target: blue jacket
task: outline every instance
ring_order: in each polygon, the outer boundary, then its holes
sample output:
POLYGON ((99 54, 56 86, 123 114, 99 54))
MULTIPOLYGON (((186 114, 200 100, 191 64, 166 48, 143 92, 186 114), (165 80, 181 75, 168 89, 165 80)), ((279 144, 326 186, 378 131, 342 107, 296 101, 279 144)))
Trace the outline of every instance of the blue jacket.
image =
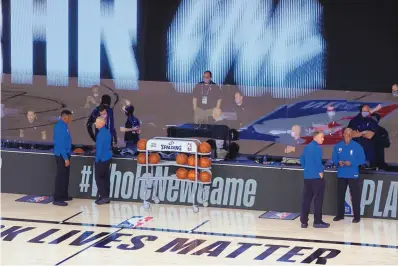
POLYGON ((319 174, 323 172, 324 170, 322 162, 322 150, 319 144, 314 141, 311 141, 304 149, 304 150, 300 158, 300 162, 302 166, 304 169, 304 178, 307 179, 319 179, 321 178, 319 174))
POLYGON ((332 159, 334 164, 337 165, 337 176, 340 178, 359 178, 359 166, 365 163, 365 154, 363 149, 361 145, 355 141, 351 140, 351 141, 347 146, 344 141, 342 141, 336 144, 333 151, 332 159), (348 161, 352 164, 350 166, 346 166, 340 167, 339 165, 339 161, 348 161))
POLYGON ((110 160, 112 157, 112 137, 108 130, 107 131, 106 127, 102 127, 98 132, 98 133, 96 137, 96 151, 95 162, 104 162, 110 160))
POLYGON ((71 155, 71 144, 72 146, 71 137, 68 128, 67 124, 62 120, 60 120, 55 124, 54 129, 53 139, 54 143, 54 154, 57 156, 62 156, 63 160, 68 160, 70 155, 71 155))
MULTIPOLYGON (((93 127, 93 126, 96 120, 100 115, 99 111, 99 107, 96 107, 92 112, 86 124, 88 132, 92 140, 94 141, 96 140, 96 136, 98 133, 98 129, 95 129, 95 133, 94 134, 93 127)), ((107 107, 107 121, 105 127, 110 133, 111 134, 113 138, 115 143, 117 143, 117 136, 115 128, 114 119, 113 109, 109 107, 107 107)))

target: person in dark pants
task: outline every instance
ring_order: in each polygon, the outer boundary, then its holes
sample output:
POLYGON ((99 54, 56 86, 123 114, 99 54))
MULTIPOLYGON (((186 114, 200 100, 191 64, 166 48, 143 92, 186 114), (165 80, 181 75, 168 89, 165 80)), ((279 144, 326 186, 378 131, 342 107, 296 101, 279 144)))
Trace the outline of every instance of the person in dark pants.
POLYGON ((108 95, 103 95, 101 99, 101 104, 94 109, 88 119, 86 124, 88 133, 91 139, 95 142, 96 138, 97 133, 98 135, 98 130, 93 131, 93 125, 95 122, 97 117, 101 117, 105 118, 106 123, 105 127, 111 134, 113 138, 113 144, 117 145, 117 136, 115 128, 113 109, 110 107, 111 103, 111 97, 108 95))
POLYGON ((322 152, 320 145, 324 140, 324 134, 321 132, 313 132, 313 141, 306 146, 300 158, 300 162, 304 170, 304 186, 300 219, 302 228, 308 228, 308 218, 312 200, 314 200, 314 222, 313 226, 316 228, 327 228, 331 225, 322 221, 322 208, 324 196, 325 184, 323 177, 322 152))
POLYGON ((126 144, 126 148, 125 150, 131 152, 129 153, 135 154, 137 151, 137 144, 140 138, 139 135, 141 133, 140 126, 140 122, 136 116, 134 114, 134 107, 131 105, 127 105, 124 109, 127 119, 125 123, 125 127, 120 130, 125 133, 124 135, 124 139, 126 144))
POLYGON ((96 145, 95 168, 95 175, 96 183, 98 188, 99 196, 95 203, 99 205, 110 203, 109 195, 110 191, 110 169, 109 169, 112 157, 112 136, 110 132, 105 128, 106 120, 102 117, 98 117, 96 120, 95 125, 98 130, 98 133, 96 137, 96 145))
POLYGON ((73 199, 68 196, 69 177, 70 171, 71 140, 71 137, 68 129, 68 125, 72 120, 72 113, 66 109, 61 112, 61 117, 59 121, 55 124, 54 129, 54 152, 56 164, 57 172, 55 180, 55 185, 53 198, 53 204, 59 206, 65 206, 69 205, 64 201, 69 201, 73 199))
POLYGON ((351 195, 354 215, 353 223, 358 223, 360 220, 360 193, 359 166, 365 163, 365 154, 362 146, 358 143, 352 140, 352 129, 346 128, 343 134, 344 140, 335 145, 332 158, 334 164, 337 165, 338 188, 337 207, 337 215, 332 221, 339 221, 344 219, 345 209, 344 205, 347 186, 349 186, 351 195))
POLYGON ((378 125, 378 122, 371 117, 371 111, 372 111, 368 105, 361 105, 360 108, 360 113, 349 122, 348 128, 351 128, 353 131, 352 135, 355 141, 361 145, 364 150, 366 158, 370 165, 370 167, 376 167, 376 157, 374 143, 373 139, 378 125))

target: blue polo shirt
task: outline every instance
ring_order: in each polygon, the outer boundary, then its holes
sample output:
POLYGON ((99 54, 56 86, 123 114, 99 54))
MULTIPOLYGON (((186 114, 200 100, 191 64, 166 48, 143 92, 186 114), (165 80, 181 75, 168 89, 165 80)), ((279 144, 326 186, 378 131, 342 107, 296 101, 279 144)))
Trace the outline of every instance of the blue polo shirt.
POLYGON ((61 119, 55 124, 54 129, 53 139, 54 143, 54 154, 57 156, 62 156, 63 160, 68 160, 71 153, 72 140, 69 132, 67 124, 62 120, 61 119))
POLYGON ((96 151, 95 162, 104 162, 110 160, 112 157, 112 143, 111 145, 112 140, 112 136, 110 132, 108 131, 106 127, 102 127, 98 132, 97 136, 96 137, 96 151))
POLYGON ((332 158, 334 164, 337 165, 337 176, 340 178, 359 178, 359 166, 365 163, 365 154, 363 149, 361 145, 355 141, 351 140, 349 144, 345 144, 344 140, 338 143, 334 147, 332 158), (349 166, 345 166, 339 167, 339 161, 348 161, 352 164, 349 166))
POLYGON ((319 179, 321 178, 319 174, 323 172, 324 168, 322 162, 322 150, 319 144, 313 140, 305 147, 303 152, 300 158, 300 162, 302 166, 304 169, 304 178, 307 179, 319 179))

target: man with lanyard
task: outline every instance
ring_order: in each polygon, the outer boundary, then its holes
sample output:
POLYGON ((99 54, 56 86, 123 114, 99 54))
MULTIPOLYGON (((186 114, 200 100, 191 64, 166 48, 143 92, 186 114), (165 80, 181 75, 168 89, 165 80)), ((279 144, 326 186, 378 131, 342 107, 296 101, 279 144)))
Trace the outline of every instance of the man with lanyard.
POLYGON ((378 124, 371 116, 371 111, 369 105, 361 105, 360 108, 360 113, 350 121, 347 127, 353 129, 352 136, 355 141, 359 143, 362 147, 365 153, 366 159, 369 163, 371 167, 374 167, 376 163, 376 159, 375 152, 374 143, 372 140, 375 134, 378 124))
POLYGON ((193 90, 193 100, 194 122, 195 124, 202 123, 207 124, 210 116, 212 118, 214 109, 220 110, 222 100, 221 97, 221 90, 219 86, 212 81, 212 73, 209 71, 205 71, 203 75, 203 81, 197 84, 193 90))
POLYGON ((91 139, 95 142, 96 140, 96 136, 98 132, 98 129, 95 129, 95 133, 94 134, 93 127, 93 126, 96 120, 96 118, 100 117, 100 116, 104 118, 106 122, 105 126, 106 128, 111 134, 113 138, 113 144, 117 144, 117 138, 116 131, 114 125, 114 120, 113 109, 110 107, 111 103, 111 97, 108 95, 103 95, 101 100, 101 104, 93 110, 86 124, 87 128, 89 134, 91 139))
POLYGON ((109 192, 110 194, 110 165, 112 158, 112 152, 111 145, 112 137, 109 131, 105 127, 106 121, 104 117, 97 117, 95 125, 98 130, 98 134, 96 136, 96 143, 95 166, 95 178, 98 189, 98 199, 94 202, 98 205, 110 203, 109 192))
POLYGON ((365 163, 365 156, 364 151, 360 144, 352 140, 352 129, 346 128, 343 134, 344 140, 336 144, 333 151, 332 159, 334 164, 337 165, 338 188, 337 203, 337 215, 332 221, 339 221, 344 219, 345 209, 344 205, 347 186, 349 186, 351 195, 354 215, 353 223, 358 223, 360 220, 360 193, 359 166, 365 163))
POLYGON ((60 206, 65 206, 69 205, 64 201, 69 201, 73 199, 68 196, 68 192, 70 169, 70 156, 72 152, 71 149, 71 137, 68 129, 68 125, 72 120, 72 114, 69 110, 65 110, 61 112, 61 117, 59 121, 55 124, 54 129, 54 152, 57 170, 56 173, 55 186, 53 198, 53 205, 60 206))
POLYGON ((313 133, 313 141, 306 146, 300 158, 300 162, 304 170, 304 188, 303 193, 301 215, 300 213, 301 228, 308 228, 308 217, 310 212, 311 202, 314 201, 314 222, 313 226, 316 228, 327 228, 331 225, 322 221, 322 210, 325 187, 325 183, 323 174, 324 170, 322 162, 322 150, 320 146, 324 140, 324 133, 317 131, 313 133))

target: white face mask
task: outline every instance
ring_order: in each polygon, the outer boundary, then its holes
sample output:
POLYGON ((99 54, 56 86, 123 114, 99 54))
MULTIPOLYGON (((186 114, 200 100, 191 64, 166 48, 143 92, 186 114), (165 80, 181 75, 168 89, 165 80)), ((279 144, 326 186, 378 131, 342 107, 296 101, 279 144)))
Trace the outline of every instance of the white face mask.
POLYGON ((328 111, 327 113, 329 118, 333 118, 335 115, 335 111, 328 111))
POLYGON ((398 90, 394 91, 393 90, 392 94, 394 97, 398 97, 398 90))
POLYGON ((98 93, 94 93, 94 97, 98 97, 100 95, 98 93))
POLYGON ((106 119, 107 118, 107 114, 103 114, 100 116, 106 119))

